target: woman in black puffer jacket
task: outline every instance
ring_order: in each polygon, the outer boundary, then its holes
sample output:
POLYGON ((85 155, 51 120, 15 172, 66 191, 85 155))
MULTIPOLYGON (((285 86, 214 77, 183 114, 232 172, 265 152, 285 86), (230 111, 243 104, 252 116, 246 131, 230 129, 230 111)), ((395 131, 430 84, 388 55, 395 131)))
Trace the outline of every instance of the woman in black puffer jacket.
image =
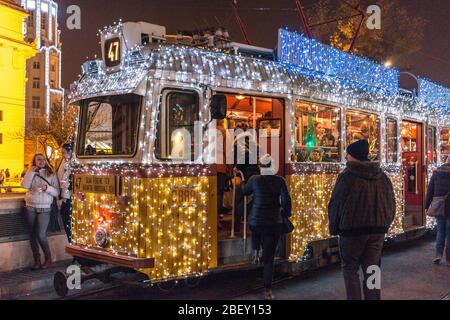
MULTIPOLYGON (((436 244, 436 255, 433 261, 434 263, 438 264, 442 258, 445 249, 447 265, 450 267, 450 195, 446 198, 445 209, 445 216, 439 217, 436 218, 437 225, 436 244)), ((428 210, 434 197, 445 196, 450 192, 450 155, 445 164, 438 168, 433 174, 428 187, 426 197, 426 209, 428 210)))
POLYGON ((274 260, 276 248, 282 232, 282 216, 287 217, 291 217, 291 201, 286 182, 284 178, 276 175, 272 165, 273 161, 270 155, 265 155, 260 160, 261 175, 255 175, 250 178, 244 189, 244 193, 246 196, 253 194, 253 203, 249 217, 249 226, 252 232, 252 242, 254 250, 258 250, 261 243, 263 250, 264 276, 265 299, 273 299, 271 288, 274 269, 274 260))

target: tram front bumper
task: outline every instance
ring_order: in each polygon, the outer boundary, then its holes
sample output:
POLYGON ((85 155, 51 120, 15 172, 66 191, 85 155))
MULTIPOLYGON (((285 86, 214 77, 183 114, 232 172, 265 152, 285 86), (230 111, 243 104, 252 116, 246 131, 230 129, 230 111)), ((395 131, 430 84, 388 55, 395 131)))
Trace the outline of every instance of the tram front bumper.
POLYGON ((114 254, 112 253, 99 250, 90 249, 86 247, 75 245, 68 244, 66 247, 66 253, 67 253, 73 256, 95 261, 107 264, 115 265, 135 269, 139 269, 154 268, 154 258, 140 258, 123 255, 114 254))

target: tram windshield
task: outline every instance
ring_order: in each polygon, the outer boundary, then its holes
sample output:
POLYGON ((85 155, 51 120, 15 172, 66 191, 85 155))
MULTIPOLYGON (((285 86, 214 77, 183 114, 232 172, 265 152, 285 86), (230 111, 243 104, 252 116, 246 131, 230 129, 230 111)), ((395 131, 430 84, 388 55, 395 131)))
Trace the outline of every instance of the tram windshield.
POLYGON ((81 105, 81 115, 79 140, 77 154, 80 156, 111 156, 115 155, 132 156, 136 150, 141 97, 133 94, 127 94, 129 95, 98 97, 83 101, 81 105))

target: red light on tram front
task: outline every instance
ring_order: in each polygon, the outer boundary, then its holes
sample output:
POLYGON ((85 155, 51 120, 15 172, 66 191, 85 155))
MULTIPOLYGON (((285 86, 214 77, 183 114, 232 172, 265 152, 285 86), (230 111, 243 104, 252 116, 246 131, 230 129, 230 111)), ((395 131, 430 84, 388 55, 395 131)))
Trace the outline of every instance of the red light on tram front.
POLYGON ((102 207, 99 212, 97 220, 98 222, 98 224, 104 224, 110 222, 112 218, 112 215, 108 208, 102 207))

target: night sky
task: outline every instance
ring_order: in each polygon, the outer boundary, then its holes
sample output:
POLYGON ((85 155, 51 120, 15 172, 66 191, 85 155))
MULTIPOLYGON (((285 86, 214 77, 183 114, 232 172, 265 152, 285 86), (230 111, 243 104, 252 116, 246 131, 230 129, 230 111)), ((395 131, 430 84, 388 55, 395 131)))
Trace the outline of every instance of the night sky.
MULTIPOLYGON (((100 57, 99 39, 97 35, 97 30, 120 19, 124 21, 143 21, 166 26, 168 34, 176 33, 177 30, 191 30, 209 25, 216 25, 215 16, 227 27, 234 41, 245 42, 235 21, 229 0, 56 0, 59 4, 59 23, 62 34, 63 66, 63 87, 68 88, 71 83, 76 80, 81 70, 81 65, 88 57, 92 59, 96 53, 100 57), (67 30, 66 25, 66 7, 73 4, 80 6, 82 13, 82 30, 67 30)), ((425 36, 422 51, 410 57, 414 63, 412 72, 417 75, 425 76, 436 82, 450 87, 450 0, 403 0, 402 3, 412 16, 419 16, 429 21, 425 31, 425 36)), ((302 30, 301 21, 295 9, 295 0, 240 0, 239 4, 241 17, 245 21, 251 42, 255 45, 270 48, 274 48, 277 44, 277 31, 279 27, 287 27, 292 30, 302 30), (259 10, 255 8, 270 8, 270 10, 259 10)), ((308 6, 314 0, 303 0, 304 5, 308 6)), ((375 5, 377 0, 372 0, 375 5)))

